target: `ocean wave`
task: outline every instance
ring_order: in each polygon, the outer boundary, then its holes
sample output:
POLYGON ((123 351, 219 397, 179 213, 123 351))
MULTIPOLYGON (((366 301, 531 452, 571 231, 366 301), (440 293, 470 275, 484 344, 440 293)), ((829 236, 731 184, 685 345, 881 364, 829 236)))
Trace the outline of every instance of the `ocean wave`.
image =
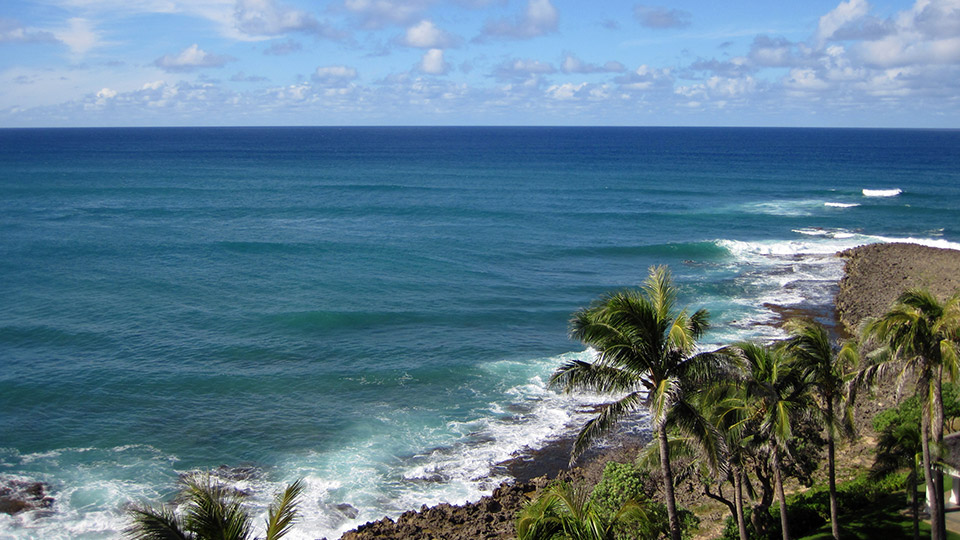
POLYGON ((868 189, 864 188, 862 191, 863 196, 868 197, 894 197, 902 194, 902 190, 898 188, 890 189, 868 189))
POLYGON ((857 234, 841 228, 830 228, 812 227, 814 228, 794 229, 791 232, 809 236, 820 236, 838 239, 854 238, 857 234))
POLYGON ((851 203, 829 202, 824 202, 824 206, 828 207, 839 208, 848 208, 857 207, 861 205, 858 203, 851 203))

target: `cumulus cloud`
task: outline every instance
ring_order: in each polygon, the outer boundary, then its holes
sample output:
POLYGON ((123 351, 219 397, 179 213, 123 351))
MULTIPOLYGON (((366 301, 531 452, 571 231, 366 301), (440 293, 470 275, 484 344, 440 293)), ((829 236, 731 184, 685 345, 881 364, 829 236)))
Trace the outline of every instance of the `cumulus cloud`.
POLYGON ((614 81, 619 84, 621 89, 632 91, 643 91, 655 89, 672 87, 674 78, 669 68, 658 69, 645 65, 641 65, 636 70, 615 78, 614 81))
POLYGON ((602 65, 586 63, 582 61, 571 53, 566 53, 561 65, 561 72, 566 73, 591 74, 596 73, 617 73, 626 71, 625 66, 619 62, 613 61, 609 61, 602 65))
POLYGON ((10 19, 0 18, 0 43, 54 43, 60 41, 50 32, 41 30, 29 29, 22 26, 18 21, 10 19))
POLYGON ((286 34, 290 32, 300 32, 312 34, 320 37, 337 40, 345 38, 346 34, 333 28, 328 24, 319 22, 314 16, 304 11, 279 4, 273 0, 237 0, 234 12, 234 18, 237 29, 246 34, 256 36, 276 36, 286 34))
POLYGON ((739 77, 754 72, 758 69, 745 57, 735 57, 728 60, 706 59, 699 59, 690 64, 686 69, 688 78, 693 78, 695 73, 706 72, 725 77, 739 77))
POLYGON ((773 38, 765 35, 759 35, 754 38, 749 51, 748 56, 755 66, 770 67, 789 67, 804 63, 804 59, 810 55, 810 49, 801 43, 794 43, 782 37, 773 38))
POLYGON ((495 68, 493 75, 497 80, 504 81, 520 81, 544 75, 556 73, 556 69, 552 64, 530 59, 516 59, 504 62, 495 68))
POLYGON ((168 72, 187 72, 205 68, 221 67, 227 63, 236 60, 232 57, 223 55, 217 55, 209 53, 199 48, 198 44, 193 44, 176 55, 165 55, 155 60, 154 65, 168 72))
POLYGON ((323 87, 342 88, 348 86, 351 82, 358 78, 358 73, 356 69, 348 66, 340 65, 332 66, 321 66, 316 69, 312 76, 313 81, 323 87))
POLYGON ((877 39, 865 40, 857 44, 854 50, 868 65, 881 68, 902 67, 913 65, 940 65, 960 63, 960 4, 955 0, 917 0, 913 9, 899 13, 894 19, 888 22, 888 32, 877 39))
POLYGON ((424 19, 417 24, 408 28, 404 36, 400 39, 400 43, 406 46, 418 48, 431 49, 440 49, 454 47, 459 43, 459 39, 452 35, 440 29, 432 22, 432 21, 424 19))
POLYGON ((869 3, 865 0, 850 0, 842 2, 835 8, 826 14, 820 17, 815 38, 821 44, 832 38, 838 31, 864 17, 869 11, 869 3))
POLYGON ((426 74, 439 75, 446 74, 450 69, 450 65, 444 61, 444 51, 440 49, 431 49, 425 52, 419 65, 419 71, 426 74))
POLYGON ((659 6, 636 5, 634 8, 634 16, 641 25, 648 28, 658 29, 681 28, 691 25, 692 14, 686 11, 659 6))
POLYGON ((751 76, 741 77, 726 77, 714 76, 707 79, 704 83, 677 87, 675 93, 686 98, 704 100, 727 100, 741 98, 756 91, 758 85, 756 80, 751 76))
POLYGON ((367 29, 377 29, 392 25, 406 25, 420 18, 421 14, 426 7, 428 0, 344 0, 344 8, 356 16, 361 27, 367 29))
POLYGON ((529 0, 525 13, 514 20, 502 19, 488 21, 483 28, 480 40, 487 38, 520 39, 528 39, 557 31, 559 17, 556 8, 547 0, 529 0))

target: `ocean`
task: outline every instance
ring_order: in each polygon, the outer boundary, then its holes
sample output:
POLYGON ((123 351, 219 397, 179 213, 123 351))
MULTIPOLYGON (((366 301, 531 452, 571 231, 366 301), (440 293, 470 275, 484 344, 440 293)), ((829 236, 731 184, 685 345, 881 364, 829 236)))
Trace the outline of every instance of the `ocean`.
POLYGON ((651 265, 669 264, 684 305, 709 309, 713 327, 701 344, 706 349, 742 339, 777 339, 776 306, 828 313, 843 265, 834 252, 864 243, 902 241, 960 249, 960 131, 868 129, 398 127, 349 128, 0 129, 0 487, 17 482, 44 482, 54 502, 49 508, 0 516, 2 538, 121 538, 129 503, 167 499, 180 473, 221 468, 261 511, 275 492, 294 479, 305 478, 304 519, 291 538, 333 538, 360 523, 436 503, 475 500, 509 478, 501 463, 577 431, 600 396, 558 394, 545 386, 551 372, 569 358, 589 358, 590 352, 567 336, 569 315, 606 291, 639 285, 651 265))

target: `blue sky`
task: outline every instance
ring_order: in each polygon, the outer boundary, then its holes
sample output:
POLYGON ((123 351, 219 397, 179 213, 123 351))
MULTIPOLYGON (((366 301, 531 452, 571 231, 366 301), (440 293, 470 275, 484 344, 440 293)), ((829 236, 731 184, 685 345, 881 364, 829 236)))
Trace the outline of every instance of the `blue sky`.
POLYGON ((0 4, 0 126, 301 125, 714 125, 743 126, 960 127, 960 0, 772 2, 768 1, 639 3, 618 1, 526 0, 3 0, 0 4))

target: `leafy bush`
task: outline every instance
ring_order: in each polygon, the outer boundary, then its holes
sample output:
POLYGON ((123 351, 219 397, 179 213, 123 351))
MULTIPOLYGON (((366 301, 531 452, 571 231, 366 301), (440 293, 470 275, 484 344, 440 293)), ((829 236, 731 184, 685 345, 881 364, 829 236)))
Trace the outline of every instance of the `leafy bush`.
MULTIPOLYGON (((907 473, 892 473, 880 479, 872 479, 864 473, 849 481, 838 484, 837 489, 838 509, 841 514, 857 512, 870 509, 883 496, 906 489, 907 473)), ((791 535, 799 537, 808 535, 821 527, 829 521, 829 491, 827 485, 821 485, 802 493, 788 497, 788 517, 791 535)), ((774 540, 781 538, 778 503, 770 507, 770 525, 767 537, 760 537, 749 524, 751 508, 744 508, 745 518, 748 524, 748 534, 751 540, 774 540)), ((727 518, 721 539, 729 540, 739 540, 739 534, 736 521, 732 516, 727 518)))
POLYGON ((637 465, 630 463, 624 463, 608 462, 605 467, 601 479, 594 488, 590 499, 598 510, 605 513, 613 513, 627 501, 632 499, 638 502, 648 501, 647 486, 650 481, 650 475, 637 465))
MULTIPOLYGON (((648 472, 638 465, 630 463, 607 462, 601 479, 594 488, 590 500, 599 513, 609 518, 630 499, 640 503, 646 507, 648 515, 646 522, 633 522, 617 527, 617 540, 642 540, 664 538, 669 538, 669 521, 665 505, 648 499, 653 483, 648 472)), ((678 516, 680 520, 683 538, 690 539, 699 526, 700 520, 691 512, 678 506, 678 516)))

